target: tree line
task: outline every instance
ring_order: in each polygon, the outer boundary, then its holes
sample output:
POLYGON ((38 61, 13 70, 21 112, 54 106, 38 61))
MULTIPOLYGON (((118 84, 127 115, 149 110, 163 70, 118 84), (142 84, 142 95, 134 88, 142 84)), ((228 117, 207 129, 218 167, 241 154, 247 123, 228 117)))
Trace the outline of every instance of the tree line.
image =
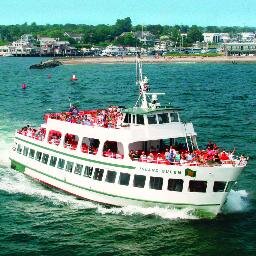
MULTIPOLYGON (((31 34, 35 37, 40 36, 50 37, 68 41, 73 45, 79 48, 95 45, 101 46, 105 46, 111 43, 116 45, 133 46, 139 46, 140 43, 131 32, 142 31, 142 25, 137 25, 133 26, 130 17, 122 19, 117 19, 114 25, 98 24, 100 25, 70 24, 54 24, 38 25, 34 22, 30 24, 25 23, 21 25, 20 24, 12 25, 0 25, 0 45, 7 44, 17 40, 24 34, 31 34), (70 32, 74 34, 82 34, 82 39, 79 43, 73 39, 64 35, 64 32, 70 32), (128 32, 121 36, 120 36, 123 32, 128 32)), ((184 25, 176 25, 172 26, 166 25, 146 25, 143 29, 152 33, 157 38, 165 37, 178 44, 182 40, 184 46, 188 46, 197 41, 202 41, 203 37, 202 33, 207 32, 228 33, 232 36, 242 32, 248 32, 255 31, 255 27, 241 27, 237 26, 229 27, 208 26, 204 27, 194 25, 190 26, 184 25), (186 37, 182 38, 183 33, 187 33, 186 37)))

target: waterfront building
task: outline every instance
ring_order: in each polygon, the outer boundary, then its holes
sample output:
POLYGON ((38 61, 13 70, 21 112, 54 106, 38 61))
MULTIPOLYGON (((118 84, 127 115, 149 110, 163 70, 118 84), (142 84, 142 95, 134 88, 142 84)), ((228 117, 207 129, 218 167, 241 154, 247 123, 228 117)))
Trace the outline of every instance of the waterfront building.
POLYGON ((102 51, 101 55, 104 56, 123 56, 127 55, 128 52, 127 51, 124 47, 120 46, 108 45, 110 46, 108 46, 102 51))
POLYGON ((225 43, 230 41, 230 37, 228 33, 203 33, 204 41, 204 42, 209 43, 219 43, 223 42, 225 43))
POLYGON ((64 32, 64 36, 66 36, 66 37, 74 39, 76 42, 80 43, 82 40, 83 34, 76 34, 69 32, 64 32))
POLYGON ((5 46, 0 46, 0 56, 12 56, 12 54, 10 50, 10 47, 7 45, 3 45, 5 46))
POLYGON ((223 46, 224 52, 226 56, 237 55, 239 56, 244 55, 256 55, 256 43, 254 42, 234 42, 230 43, 227 43, 223 44, 223 46))
POLYGON ((253 32, 243 32, 239 35, 241 35, 241 41, 244 42, 253 42, 253 41, 255 38, 255 33, 253 32))
POLYGON ((138 32, 134 32, 135 37, 144 45, 154 45, 155 40, 155 36, 149 31, 136 31, 138 32))

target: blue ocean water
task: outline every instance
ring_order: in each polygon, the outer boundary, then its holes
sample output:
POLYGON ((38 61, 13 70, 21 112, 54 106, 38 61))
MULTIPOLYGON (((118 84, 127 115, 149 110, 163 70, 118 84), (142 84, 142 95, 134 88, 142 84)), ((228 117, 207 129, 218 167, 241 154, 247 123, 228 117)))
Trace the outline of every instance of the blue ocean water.
POLYGON ((215 142, 222 148, 229 149, 236 148, 237 154, 244 154, 250 157, 249 164, 240 176, 236 186, 229 196, 223 213, 214 219, 204 219, 197 216, 189 209, 170 209, 127 207, 121 208, 105 208, 94 203, 76 199, 75 197, 44 187, 25 176, 10 169, 8 156, 15 130, 27 124, 38 125, 43 121, 43 113, 67 110, 69 106, 69 96, 73 102, 78 102, 80 108, 88 108, 105 107, 111 105, 122 105, 131 106, 135 104, 138 94, 138 89, 135 85, 135 64, 68 65, 46 70, 30 70, 29 65, 41 62, 41 58, 0 58, 0 229, 0 255, 134 255, 256 255, 256 215, 256 188, 255 184, 256 158, 255 148, 256 138, 256 97, 256 64, 210 64, 191 63, 157 64, 144 64, 144 71, 150 79, 152 91, 165 92, 163 103, 183 108, 181 116, 184 121, 192 121, 198 134, 198 144, 204 147, 210 139, 215 142), (70 81, 71 74, 76 74, 79 80, 75 82, 70 81), (27 84, 27 90, 20 89, 23 83, 27 84))

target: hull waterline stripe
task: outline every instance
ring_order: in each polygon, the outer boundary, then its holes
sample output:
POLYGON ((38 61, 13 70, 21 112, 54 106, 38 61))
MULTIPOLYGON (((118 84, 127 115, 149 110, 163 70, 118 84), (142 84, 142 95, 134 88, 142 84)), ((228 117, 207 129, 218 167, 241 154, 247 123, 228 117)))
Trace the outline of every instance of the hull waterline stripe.
POLYGON ((24 140, 20 138, 15 137, 15 139, 19 140, 26 143, 30 144, 34 146, 48 150, 56 153, 61 154, 66 156, 75 158, 81 160, 89 162, 91 162, 106 165, 117 167, 119 167, 129 169, 135 169, 135 167, 133 166, 122 165, 118 164, 114 164, 101 161, 89 159, 82 157, 77 156, 70 154, 62 152, 49 148, 24 140))
MULTIPOLYGON (((115 195, 106 193, 91 189, 85 188, 81 186, 65 181, 57 178, 48 174, 46 174, 33 168, 28 167, 30 166, 24 165, 25 167, 30 169, 36 172, 48 177, 56 180, 67 184, 78 188, 92 192, 99 194, 106 195, 111 197, 115 197, 120 198, 127 199, 135 201, 147 202, 154 203, 170 205, 185 206, 218 206, 221 204, 189 204, 179 203, 163 202, 157 201, 145 200, 120 196, 115 195)), ((11 158, 9 159, 12 161, 14 161, 18 163, 20 163, 11 158)), ((67 193, 71 193, 72 195, 72 191, 67 193)), ((39 179, 35 178, 33 178, 37 180, 39 179)), ((64 189, 59 188, 62 190, 64 189)), ((25 174, 27 175, 26 172, 25 174)), ((44 182, 43 180, 42 182, 44 182)), ((54 186, 53 184, 52 186, 54 186)))

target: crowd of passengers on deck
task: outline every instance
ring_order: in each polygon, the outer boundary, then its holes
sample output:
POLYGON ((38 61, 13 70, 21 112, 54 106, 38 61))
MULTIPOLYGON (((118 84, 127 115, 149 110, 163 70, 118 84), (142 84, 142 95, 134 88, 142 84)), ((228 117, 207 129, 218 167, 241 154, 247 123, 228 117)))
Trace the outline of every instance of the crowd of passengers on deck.
MULTIPOLYGON (((180 165, 184 164, 197 165, 210 165, 233 164, 235 163, 234 153, 236 149, 227 152, 219 149, 217 145, 209 141, 205 149, 201 150, 197 149, 192 150, 188 150, 184 144, 180 144, 168 147, 166 147, 165 151, 158 151, 152 148, 147 152, 140 150, 136 150, 130 149, 129 156, 132 161, 136 161, 148 163, 152 163, 172 165, 180 165)), ((47 130, 44 128, 35 129, 27 125, 17 132, 18 133, 31 138, 43 141, 47 130)), ((125 155, 117 153, 117 147, 116 142, 107 141, 104 145, 102 156, 119 159, 123 159, 125 155)), ((98 151, 99 140, 95 139, 91 140, 89 144, 83 143, 81 145, 81 152, 96 155, 98 151)), ((72 150, 76 150, 78 143, 75 135, 66 133, 64 140, 64 147, 72 150)), ((48 143, 52 144, 59 145, 61 140, 61 133, 57 131, 49 131, 48 143)), ((240 158, 240 163, 246 162, 248 159, 242 155, 240 158)))
POLYGON ((37 129, 33 128, 28 125, 24 127, 19 130, 18 129, 18 133, 23 135, 29 137, 42 141, 44 140, 46 131, 45 128, 41 128, 37 129))
POLYGON ((46 122, 48 118, 74 123, 91 126, 97 126, 107 128, 116 128, 120 127, 122 122, 123 116, 119 107, 113 106, 112 106, 107 109, 92 110, 86 111, 79 111, 77 107, 73 106, 72 106, 69 111, 70 112, 55 113, 47 114, 45 116, 46 122))
POLYGON ((129 154, 130 160, 150 163, 173 164, 181 165, 187 163, 197 165, 218 165, 226 163, 226 164, 230 164, 234 163, 234 153, 235 149, 231 152, 232 151, 227 152, 219 149, 217 145, 211 142, 209 142, 204 150, 194 149, 196 150, 188 150, 183 147, 177 146, 171 146, 166 148, 165 152, 161 151, 160 152, 154 151, 146 152, 142 150, 130 150, 129 154))

